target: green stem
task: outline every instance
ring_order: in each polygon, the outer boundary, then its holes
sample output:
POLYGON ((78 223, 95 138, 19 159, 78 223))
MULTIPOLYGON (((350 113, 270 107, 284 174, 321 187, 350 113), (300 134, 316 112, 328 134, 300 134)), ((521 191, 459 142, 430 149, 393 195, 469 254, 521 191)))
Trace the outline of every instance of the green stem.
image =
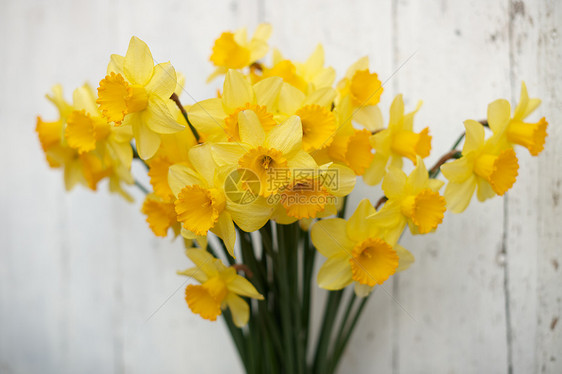
POLYGON ((247 339, 245 339, 243 333, 241 329, 234 325, 230 311, 227 309, 223 311, 223 318, 228 328, 233 341, 244 366, 248 370, 247 358, 246 351, 246 343, 247 339))
POLYGON ((137 180, 135 178, 134 182, 135 186, 139 188, 144 194, 148 194, 151 192, 137 180))
POLYGON ((370 295, 362 299, 362 300, 354 314, 349 327, 344 334, 342 340, 336 346, 333 351, 331 359, 331 367, 329 373, 333 373, 336 369, 342 355, 351 337, 357 323, 361 315, 363 310, 367 303, 370 297, 370 295))
POLYGON ((134 159, 138 159, 145 167, 148 171, 149 169, 149 167, 147 163, 141 158, 140 157, 135 146, 132 143, 130 144, 133 152, 133 157, 134 159))
POLYGON ((290 238, 287 231, 287 225, 277 225, 278 231, 279 265, 278 269, 280 294, 279 303, 285 352, 286 369, 286 373, 296 373, 295 350, 295 345, 293 339, 293 327, 291 304, 296 301, 292 298, 289 268, 288 254, 290 238))
POLYGON ((314 362, 314 373, 319 374, 323 374, 327 373, 328 365, 328 358, 327 354, 331 339, 333 327, 335 322, 338 310, 343 293, 342 289, 337 291, 329 291, 329 294, 324 311, 324 315, 320 335, 318 339, 314 362))
POLYGON ((304 332, 304 353, 306 358, 307 349, 309 341, 310 327, 310 316, 311 294, 312 277, 316 252, 315 248, 311 244, 310 238, 308 232, 303 230, 302 232, 303 248, 303 283, 302 306, 302 321, 304 332))

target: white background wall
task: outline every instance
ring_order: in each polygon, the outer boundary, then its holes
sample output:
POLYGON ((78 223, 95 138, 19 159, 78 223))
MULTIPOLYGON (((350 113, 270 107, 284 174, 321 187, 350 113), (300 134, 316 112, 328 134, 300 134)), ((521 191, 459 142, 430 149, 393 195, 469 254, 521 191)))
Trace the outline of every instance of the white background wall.
MULTIPOLYGON (((462 129, 462 120, 485 118, 487 103, 497 98, 518 99, 521 79, 526 80, 531 95, 544 99, 539 111, 550 123, 545 151, 537 159, 520 149, 520 177, 508 196, 480 204, 474 202, 463 215, 448 215, 436 234, 413 238, 407 234, 402 243, 418 257, 411 269, 388 282, 372 298, 343 361, 344 373, 562 373, 562 317, 562 248, 561 230, 562 132, 560 128, 562 74, 562 5, 560 1, 368 1, 166 1, 2 1, 0 8, 0 373, 223 373, 242 372, 223 323, 209 323, 188 312, 183 297, 182 280, 174 271, 188 266, 180 244, 154 238, 139 212, 141 195, 133 190, 138 202, 130 205, 102 189, 97 195, 80 188, 65 194, 60 172, 48 169, 34 131, 36 114, 54 120, 56 112, 43 96, 55 82, 63 83, 67 96, 86 79, 95 85, 104 74, 110 53, 124 54, 131 34, 147 41, 157 61, 169 61, 187 76, 187 90, 198 101, 214 94, 214 87, 203 84, 212 69, 208 61, 213 40, 224 30, 247 26, 252 30, 261 21, 271 22, 275 28, 271 42, 291 58, 304 59, 320 41, 324 44, 328 62, 342 75, 349 64, 367 53, 385 85, 382 106, 385 115, 393 95, 404 92, 408 109, 421 99, 425 102, 415 121, 419 129, 430 125, 434 148, 430 164, 446 151, 462 129)), ((378 200, 377 190, 362 188, 355 194, 354 205, 362 195, 378 200)))

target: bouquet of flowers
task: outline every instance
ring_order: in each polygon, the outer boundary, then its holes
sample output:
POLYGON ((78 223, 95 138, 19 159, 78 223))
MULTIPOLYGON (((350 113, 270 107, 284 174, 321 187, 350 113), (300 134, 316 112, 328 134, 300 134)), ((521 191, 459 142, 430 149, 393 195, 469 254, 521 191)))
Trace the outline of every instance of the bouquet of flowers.
POLYGON ((50 168, 63 168, 67 191, 79 183, 94 191, 101 180, 108 179, 109 189, 132 201, 124 186, 135 185, 147 195, 141 209, 152 232, 158 237, 182 237, 193 267, 177 272, 194 280, 184 289, 188 309, 210 321, 223 317, 247 373, 334 373, 372 291, 396 273, 407 270, 415 256, 398 242, 406 227, 414 236, 432 233, 443 220, 445 211, 464 212, 476 191, 479 202, 507 192, 515 182, 519 168, 514 146, 524 146, 534 157, 543 150, 548 122, 543 118, 532 124, 524 121, 540 104, 540 99, 530 98, 523 82, 519 101, 513 112, 510 103, 502 98, 489 104, 486 121, 465 120, 464 131, 434 166, 428 168, 423 161, 431 152, 430 128, 415 130, 414 118, 421 105, 407 112, 402 95, 394 97, 386 119, 378 104, 385 88, 365 56, 351 65, 343 78, 336 83, 336 71, 324 64, 324 51, 320 44, 305 62, 291 61, 274 49, 267 63, 262 61, 269 52, 270 24, 260 24, 250 40, 245 29, 224 33, 215 41, 210 59, 216 69, 208 79, 224 78, 224 86, 215 97, 185 106, 180 101, 185 79, 169 62, 156 64, 146 43, 133 36, 125 55, 111 55, 106 76, 101 79, 96 90, 86 83, 73 92, 72 102, 66 101, 59 85, 47 97, 61 114, 55 122, 45 122, 38 116, 36 130, 50 168), (367 185, 381 185, 384 196, 372 196, 375 206, 366 198, 346 217, 346 202, 359 176, 367 185), (311 296, 313 283, 328 293, 318 337, 311 337, 311 296), (130 172, 133 161, 145 165, 152 188, 143 186, 130 172), (323 261, 316 275, 315 261, 323 261))

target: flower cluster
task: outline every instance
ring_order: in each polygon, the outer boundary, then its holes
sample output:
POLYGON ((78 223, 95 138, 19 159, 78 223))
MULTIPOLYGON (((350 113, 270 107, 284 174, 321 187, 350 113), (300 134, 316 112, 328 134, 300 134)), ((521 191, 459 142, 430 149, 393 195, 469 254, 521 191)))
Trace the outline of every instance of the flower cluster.
POLYGON ((212 321, 228 306, 236 326, 245 326, 250 316, 247 298, 259 300, 264 297, 247 279, 239 275, 234 258, 237 239, 274 222, 277 226, 298 223, 309 233, 314 246, 326 259, 316 277, 319 287, 338 291, 353 283, 356 296, 364 297, 398 271, 406 270, 415 259, 411 253, 397 243, 407 224, 412 234, 432 233, 443 220, 445 211, 462 212, 467 207, 475 190, 480 201, 505 193, 513 186, 519 170, 514 144, 525 146, 534 157, 542 151, 546 135, 547 120, 531 123, 523 122, 541 102, 530 98, 523 83, 520 101, 513 114, 506 99, 489 104, 487 121, 465 121, 466 137, 462 152, 454 150, 429 172, 424 162, 432 149, 429 127, 415 129, 414 118, 422 103, 407 113, 402 95, 393 98, 387 123, 378 104, 385 89, 366 56, 353 63, 343 78, 336 82, 335 69, 325 65, 323 48, 320 44, 304 62, 293 61, 267 46, 272 27, 263 23, 249 40, 245 29, 224 33, 215 41, 210 59, 216 68, 208 80, 224 75, 224 84, 217 96, 183 107, 179 100, 184 78, 168 63, 155 64, 147 44, 133 36, 125 56, 113 55, 96 91, 87 84, 75 90, 72 104, 65 101, 58 85, 48 97, 59 110, 59 120, 47 123, 38 117, 36 130, 50 167, 63 167, 67 190, 79 182, 94 191, 101 180, 108 177, 110 189, 130 198, 121 185, 136 183, 130 172, 133 157, 146 166, 152 187, 141 208, 155 236, 182 235, 188 244, 187 255, 197 266, 179 273, 202 283, 186 287, 185 297, 190 310, 212 321), (351 193, 359 176, 370 186, 381 184, 384 196, 375 207, 365 198, 347 221, 343 215, 345 197, 351 193), (207 240, 209 232, 219 237, 228 253, 229 267, 213 253, 207 240), (448 183, 435 179, 441 170, 448 183), (493 134, 486 140, 485 127, 493 134), (402 169, 415 166, 408 175, 402 169))

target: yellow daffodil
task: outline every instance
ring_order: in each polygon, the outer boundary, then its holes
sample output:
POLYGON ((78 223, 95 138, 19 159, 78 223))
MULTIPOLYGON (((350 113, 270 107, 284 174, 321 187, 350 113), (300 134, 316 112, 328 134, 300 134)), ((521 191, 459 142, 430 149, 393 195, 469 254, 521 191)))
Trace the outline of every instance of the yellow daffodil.
POLYGON ((301 120, 303 133, 302 144, 305 151, 310 152, 328 147, 330 145, 337 130, 338 125, 336 115, 330 110, 337 91, 330 87, 326 87, 315 91, 308 95, 306 95, 291 85, 284 83, 280 92, 278 109, 279 113, 277 117, 283 120, 293 115, 299 116, 301 120))
POLYGON ((127 169, 130 168, 133 156, 132 148, 129 141, 132 139, 132 134, 129 128, 121 128, 111 127, 98 109, 96 102, 96 97, 94 92, 90 86, 86 84, 74 91, 73 98, 73 106, 74 110, 68 115, 65 131, 65 137, 68 145, 80 154, 95 150, 102 160, 106 155, 112 160, 114 164, 121 165, 127 169))
POLYGON ((383 125, 381 112, 377 105, 383 92, 383 87, 376 73, 369 72, 369 59, 365 56, 353 64, 348 70, 345 77, 338 83, 339 96, 336 102, 337 107, 343 102, 349 101, 351 111, 349 114, 354 121, 364 126, 370 131, 374 131, 380 129, 383 125))
POLYGON ((251 232, 259 229, 265 224, 271 215, 272 208, 268 206, 263 198, 257 198, 253 201, 240 204, 228 198, 224 190, 226 178, 237 168, 227 166, 219 169, 211 157, 208 145, 200 145, 190 149, 189 156, 193 169, 181 164, 172 165, 169 169, 169 185, 176 199, 174 203, 178 221, 182 223, 183 228, 182 235, 190 240, 206 235, 208 231, 213 232, 223 240, 230 253, 234 258, 234 247, 236 236, 234 221, 244 231, 251 232))
POLYGON ((136 142, 138 153, 142 159, 149 159, 155 154, 161 142, 160 134, 170 134, 183 130, 184 126, 178 123, 171 112, 170 107, 173 103, 170 98, 177 86, 177 77, 174 69, 169 62, 155 65, 149 48, 143 41, 136 37, 132 37, 125 57, 112 54, 106 77, 100 81, 97 102, 101 111, 109 122, 113 122, 117 125, 131 126, 136 142))
POLYGON ((263 129, 267 132, 277 125, 273 115, 277 110, 278 97, 282 84, 281 78, 275 77, 264 80, 252 85, 246 77, 236 70, 229 70, 225 78, 222 97, 204 100, 191 106, 188 112, 188 117, 195 128, 204 135, 208 141, 240 141, 238 114, 242 111, 251 110, 257 115, 263 129))
POLYGON ((254 79, 262 79, 270 77, 280 77, 288 84, 306 94, 311 93, 316 90, 332 86, 335 78, 335 70, 331 67, 324 67, 324 48, 319 44, 315 50, 304 63, 294 62, 284 58, 279 50, 274 50, 273 55, 273 66, 269 68, 264 66, 261 76, 253 76, 254 79))
POLYGON ((299 117, 293 116, 274 128, 269 133, 265 132, 256 113, 249 109, 238 114, 240 142, 212 144, 213 156, 220 166, 235 166, 241 169, 250 170, 260 181, 259 195, 266 197, 291 183, 291 177, 296 170, 309 170, 317 168, 317 164, 311 156, 302 149, 302 127, 299 117))
POLYGON ((366 219, 376 212, 368 200, 364 198, 348 221, 338 218, 326 219, 319 221, 312 226, 311 233, 312 242, 319 252, 328 259, 320 268, 317 280, 320 287, 329 290, 339 290, 355 282, 355 291, 358 296, 363 297, 367 296, 375 285, 384 283, 394 272, 406 270, 414 260, 413 255, 401 246, 387 239, 384 230, 375 221, 366 219))
POLYGON ((234 32, 224 32, 215 42, 210 60, 217 68, 207 79, 208 82, 222 74, 226 74, 229 69, 242 69, 249 66, 253 63, 262 58, 267 54, 269 47, 267 43, 272 31, 271 25, 263 23, 258 26, 252 38, 248 41, 247 32, 246 28, 242 28, 234 32))
POLYGON ((529 98, 526 86, 524 82, 522 82, 520 98, 519 103, 515 109, 512 117, 509 102, 504 99, 500 99, 493 102, 488 106, 488 123, 491 130, 505 142, 505 146, 509 147, 515 144, 520 145, 528 149, 531 155, 536 156, 543 150, 546 136, 548 123, 543 116, 537 123, 527 123, 523 120, 530 115, 540 104, 541 100, 537 98, 529 98))
POLYGON ((299 220, 323 217, 326 217, 337 213, 337 207, 338 199, 351 193, 355 185, 356 177, 352 170, 342 165, 334 164, 322 165, 317 169, 307 169, 301 172, 297 171, 290 184, 278 191, 274 199, 270 199, 277 203, 277 208, 273 214, 272 219, 281 224, 289 224, 299 220))
MULTIPOLYGON (((151 159, 147 160, 149 167, 148 175, 155 194, 167 201, 174 200, 174 196, 168 184, 168 174, 170 166, 176 164, 183 164, 187 166, 191 166, 188 155, 191 148, 198 143, 191 130, 186 126, 185 130, 172 134, 165 134, 161 135, 161 144, 157 152, 151 159)), ((187 124, 180 111, 177 109, 176 118, 179 123, 187 124)))
POLYGON ((187 249, 186 254, 196 266, 177 273, 190 277, 202 284, 198 285, 187 285, 185 292, 185 299, 192 312, 198 314, 205 319, 213 321, 222 314, 222 309, 229 308, 236 326, 241 327, 246 325, 249 319, 249 307, 242 297, 246 297, 261 300, 265 299, 247 279, 237 274, 235 268, 225 266, 220 260, 215 258, 205 250, 197 249, 187 249))
MULTIPOLYGON (((36 130, 50 166, 54 168, 64 168, 65 189, 70 190, 77 184, 81 184, 92 190, 97 190, 98 181, 108 177, 110 191, 119 193, 128 200, 133 200, 120 186, 121 182, 132 184, 133 179, 130 173, 130 162, 127 156, 128 152, 122 144, 122 139, 110 136, 111 140, 104 143, 107 147, 102 147, 98 150, 92 150, 79 152, 80 146, 74 143, 74 147, 70 147, 65 134, 68 127, 68 122, 76 121, 73 117, 79 115, 86 118, 86 123, 90 120, 83 108, 88 106, 89 95, 87 85, 75 91, 75 103, 81 107, 76 108, 65 100, 60 86, 54 86, 52 96, 46 96, 57 108, 59 112, 59 120, 52 122, 45 122, 38 116, 36 130)), ((125 144, 130 150, 130 145, 125 144)))
POLYGON ((174 200, 165 200, 153 193, 147 195, 143 204, 141 211, 147 216, 146 221, 149 225, 150 228, 156 236, 162 237, 166 237, 170 228, 172 228, 176 236, 181 232, 181 225, 178 223, 177 216, 175 209, 174 200))
POLYGON ((329 145, 325 148, 313 150, 311 154, 318 163, 321 164, 332 162, 336 162, 344 164, 351 168, 355 174, 359 176, 364 174, 373 159, 373 149, 370 143, 371 132, 365 129, 357 129, 352 126, 351 117, 352 110, 350 100, 345 100, 335 107, 334 114, 337 120, 337 129, 326 143, 329 145))
POLYGON ((372 146, 375 150, 375 154, 372 162, 365 172, 363 178, 366 183, 370 185, 375 185, 379 183, 386 173, 389 166, 402 170, 403 161, 403 157, 410 159, 415 165, 418 156, 423 159, 430 154, 431 146, 431 138, 427 127, 419 133, 413 132, 413 122, 414 116, 421 106, 421 101, 415 110, 407 114, 404 114, 404 104, 402 95, 397 95, 392 104, 390 110, 390 116, 388 128, 377 132, 370 138, 372 146))
POLYGON ((484 127, 478 122, 471 120, 465 120, 466 138, 460 159, 444 164, 441 168, 443 175, 449 180, 444 195, 449 209, 457 214, 464 211, 469 204, 475 190, 478 186, 477 194, 478 200, 483 201, 496 195, 502 195, 512 187, 518 174, 518 161, 515 153, 512 148, 503 148, 501 139, 496 135, 485 141, 484 127))
POLYGON ((390 240, 398 240, 407 222, 413 234, 426 234, 436 229, 443 219, 446 208, 445 200, 438 192, 444 182, 434 179, 430 179, 423 161, 418 155, 417 165, 408 177, 402 170, 392 168, 385 176, 382 183, 382 189, 388 199, 380 210, 368 218, 375 220, 379 225, 387 229, 390 240))

